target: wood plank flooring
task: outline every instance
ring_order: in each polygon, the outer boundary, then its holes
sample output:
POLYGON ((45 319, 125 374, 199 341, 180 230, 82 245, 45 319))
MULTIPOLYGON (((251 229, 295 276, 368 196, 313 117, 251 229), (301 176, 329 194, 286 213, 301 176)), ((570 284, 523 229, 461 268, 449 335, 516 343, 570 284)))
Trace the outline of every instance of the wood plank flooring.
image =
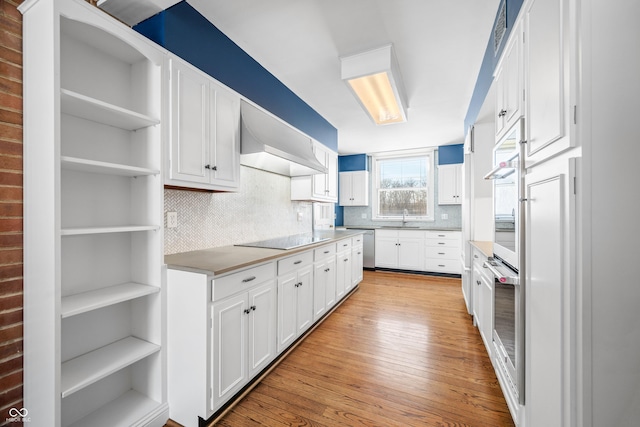
POLYGON ((453 279, 395 273, 366 271, 359 290, 346 301, 291 353, 216 425, 227 427, 256 426, 425 426, 514 426, 491 364, 480 337, 465 309, 459 279, 453 279))

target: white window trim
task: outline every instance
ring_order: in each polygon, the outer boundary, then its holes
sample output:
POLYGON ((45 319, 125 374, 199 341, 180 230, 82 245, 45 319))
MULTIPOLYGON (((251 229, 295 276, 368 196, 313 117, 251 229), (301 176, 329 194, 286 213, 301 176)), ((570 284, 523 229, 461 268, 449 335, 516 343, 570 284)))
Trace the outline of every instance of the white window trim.
POLYGON ((371 184, 372 202, 372 220, 377 221, 384 221, 395 222, 402 221, 402 217, 396 216, 380 216, 378 211, 379 207, 378 203, 379 179, 379 169, 377 160, 405 158, 424 156, 429 156, 427 183, 427 199, 428 203, 426 216, 407 216, 405 219, 409 221, 435 221, 435 196, 434 192, 435 166, 435 149, 429 148, 430 149, 408 150, 371 154, 372 162, 371 161, 372 171, 371 184))

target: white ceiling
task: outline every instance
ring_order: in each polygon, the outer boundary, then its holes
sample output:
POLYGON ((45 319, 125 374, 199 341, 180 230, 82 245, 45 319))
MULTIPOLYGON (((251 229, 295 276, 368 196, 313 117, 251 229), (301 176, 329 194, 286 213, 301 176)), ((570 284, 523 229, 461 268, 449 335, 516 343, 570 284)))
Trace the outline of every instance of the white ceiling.
POLYGON ((338 129, 340 154, 368 153, 442 145, 462 142, 464 137, 464 120, 500 0, 193 0, 186 0, 196 9, 238 45, 338 129), (340 57, 390 43, 394 45, 408 100, 408 119, 406 123, 383 126, 375 126, 340 78, 340 57))

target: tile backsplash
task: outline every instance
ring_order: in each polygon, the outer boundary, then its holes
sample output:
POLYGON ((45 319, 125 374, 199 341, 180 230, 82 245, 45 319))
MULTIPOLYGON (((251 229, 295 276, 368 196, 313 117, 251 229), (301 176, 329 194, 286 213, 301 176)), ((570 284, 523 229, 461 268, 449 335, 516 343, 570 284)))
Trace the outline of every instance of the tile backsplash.
POLYGON ((290 201, 290 178, 247 167, 241 166, 241 189, 234 193, 214 193, 164 189, 165 212, 177 211, 178 227, 169 229, 165 227, 165 254, 169 254, 230 245, 307 232, 312 231, 312 206, 310 202, 290 201))

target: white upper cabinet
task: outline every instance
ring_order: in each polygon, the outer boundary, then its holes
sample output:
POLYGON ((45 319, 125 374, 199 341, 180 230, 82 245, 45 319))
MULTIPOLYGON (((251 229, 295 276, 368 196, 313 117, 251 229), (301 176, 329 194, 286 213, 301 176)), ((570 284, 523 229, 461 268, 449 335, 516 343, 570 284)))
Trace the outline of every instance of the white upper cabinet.
POLYGON ((565 34, 568 23, 568 0, 532 0, 523 5, 526 36, 525 41, 525 56, 527 95, 527 111, 526 118, 527 140, 526 153, 527 159, 535 162, 545 159, 571 147, 575 138, 569 138, 570 107, 569 96, 569 59, 568 39, 565 34))
POLYGON ((462 164, 454 164, 450 165, 442 165, 438 166, 438 205, 458 205, 462 204, 462 164))
POLYGON ((321 173, 308 176, 297 176, 291 178, 291 200, 306 200, 336 203, 338 199, 337 190, 337 179, 338 175, 337 154, 319 142, 314 141, 314 150, 316 157, 320 163, 329 170, 325 175, 321 173))
POLYGON ((368 171, 355 171, 351 172, 339 172, 339 204, 342 206, 368 206, 369 202, 369 175, 368 171))
POLYGON ((239 187, 240 153, 240 97, 199 70, 177 58, 171 58, 171 76, 170 101, 171 134, 167 142, 167 173, 164 184, 175 186, 213 190, 234 191, 239 187))
POLYGON ((516 24, 511 33, 502 55, 500 62, 496 68, 495 76, 496 94, 496 137, 498 138, 523 114, 522 101, 524 96, 523 85, 522 34, 521 25, 516 24))

